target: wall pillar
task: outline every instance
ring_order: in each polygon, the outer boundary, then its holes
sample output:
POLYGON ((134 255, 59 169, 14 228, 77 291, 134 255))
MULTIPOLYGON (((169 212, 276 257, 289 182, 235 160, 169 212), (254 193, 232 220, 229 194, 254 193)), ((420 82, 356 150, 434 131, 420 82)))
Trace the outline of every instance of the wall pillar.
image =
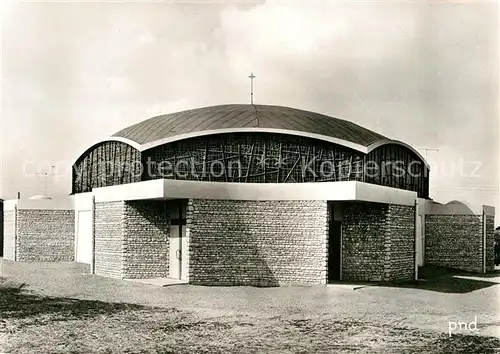
POLYGON ((169 265, 169 232, 170 220, 167 214, 168 210, 165 201, 154 201, 145 200, 141 201, 132 201, 126 202, 123 217, 124 223, 123 228, 124 232, 123 239, 123 277, 133 279, 142 279, 162 277, 168 277, 169 265))
POLYGON ((414 279, 415 269, 415 235, 414 231, 415 225, 415 206, 410 206, 376 203, 355 202, 353 203, 345 203, 343 223, 342 262, 342 279, 356 281, 397 281, 414 279))
POLYGON ((119 201, 117 202, 101 202, 95 203, 94 236, 94 274, 104 276, 115 278, 123 278, 123 256, 124 234, 124 225, 125 201, 119 201))

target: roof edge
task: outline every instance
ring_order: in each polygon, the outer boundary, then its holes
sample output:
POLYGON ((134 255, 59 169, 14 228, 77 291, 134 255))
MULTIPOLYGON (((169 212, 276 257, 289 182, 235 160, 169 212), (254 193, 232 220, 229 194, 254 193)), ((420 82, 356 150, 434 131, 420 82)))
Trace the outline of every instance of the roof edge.
POLYGON ((187 133, 161 139, 144 144, 140 144, 130 139, 122 137, 112 136, 94 143, 74 160, 72 166, 77 163, 80 158, 97 145, 109 141, 118 141, 129 145, 141 152, 148 150, 161 145, 191 138, 199 137, 218 134, 256 132, 281 134, 297 136, 315 139, 336 144, 367 154, 372 151, 381 146, 391 144, 399 145, 407 148, 416 154, 424 163, 426 168, 430 170, 430 166, 423 156, 413 147, 401 141, 388 139, 381 140, 366 146, 346 140, 324 135, 293 130, 271 128, 251 127, 245 128, 231 128, 208 130, 187 133))
POLYGON ((388 139, 384 140, 381 140, 371 144, 367 147, 367 153, 371 152, 372 151, 381 146, 386 145, 393 144, 402 146, 407 148, 416 154, 424 163, 427 169, 430 170, 430 166, 428 162, 426 160, 421 154, 421 153, 410 145, 398 140, 395 140, 388 139))
POLYGON ((129 145, 136 149, 136 150, 141 151, 141 144, 138 143, 130 139, 125 138, 121 137, 112 136, 107 138, 99 140, 93 143, 86 149, 74 159, 71 166, 74 166, 80 159, 83 156, 89 151, 91 150, 98 145, 104 143, 104 142, 113 141, 121 142, 129 145))
POLYGON ((293 130, 272 128, 254 127, 246 127, 244 128, 230 128, 207 130, 181 134, 161 139, 141 145, 140 151, 148 150, 157 146, 182 140, 192 138, 218 134, 239 133, 253 132, 262 133, 269 133, 290 135, 316 139, 341 145, 366 154, 368 152, 366 146, 346 140, 324 135, 293 130))

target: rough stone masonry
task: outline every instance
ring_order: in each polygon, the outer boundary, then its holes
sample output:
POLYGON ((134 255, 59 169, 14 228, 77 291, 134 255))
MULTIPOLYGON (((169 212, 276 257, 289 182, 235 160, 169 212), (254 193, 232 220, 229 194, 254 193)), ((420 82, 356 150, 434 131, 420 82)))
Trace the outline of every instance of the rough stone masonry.
POLYGON ((4 258, 9 260, 43 262, 74 261, 74 210, 19 209, 5 211, 5 225, 4 258))
POLYGON ((190 200, 188 205, 187 222, 190 238, 189 257, 189 282, 194 284, 217 285, 246 285, 269 286, 294 283, 307 284, 325 284, 327 277, 327 238, 328 230, 326 201, 255 201, 203 200, 190 200))
POLYGON ((121 201, 117 202, 111 202, 95 203, 95 274, 115 278, 151 278, 168 276, 168 252, 169 242, 168 238, 170 222, 167 212, 166 203, 162 201, 132 201, 128 202, 121 201))
MULTIPOLYGON (((190 284, 275 286, 285 284, 326 284, 328 268, 328 214, 331 210, 326 201, 247 201, 190 199, 187 206, 186 223, 186 235, 189 239, 189 262, 188 279, 190 284)), ((167 202, 157 201, 96 203, 95 212, 95 274, 121 278, 147 278, 168 276, 169 219, 167 202)), ((347 203, 344 210, 342 271, 344 280, 360 280, 379 281, 412 279, 414 275, 414 207, 369 203, 347 203)))
POLYGON ((414 207, 398 205, 374 203, 345 203, 344 207, 342 227, 343 232, 342 239, 342 279, 358 281, 394 281, 414 279, 415 270, 414 231, 414 207))
MULTIPOLYGON (((483 237, 484 227, 482 215, 464 215, 454 214, 452 215, 426 215, 425 222, 425 264, 430 265, 475 272, 483 272, 483 237)), ((494 216, 486 216, 486 270, 491 272, 494 268, 494 216)))

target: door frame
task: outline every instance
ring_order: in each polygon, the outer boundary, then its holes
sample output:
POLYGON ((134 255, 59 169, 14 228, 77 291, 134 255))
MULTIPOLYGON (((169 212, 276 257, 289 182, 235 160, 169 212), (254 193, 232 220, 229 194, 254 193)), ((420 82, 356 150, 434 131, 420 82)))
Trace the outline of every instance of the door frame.
MULTIPOLYGON (((174 208, 178 208, 177 209, 178 218, 174 219, 170 217, 170 225, 178 226, 179 234, 177 235, 179 239, 179 246, 180 258, 178 259, 179 263, 179 280, 185 278, 183 272, 184 253, 183 246, 183 239, 188 236, 185 235, 187 222, 186 217, 187 205, 187 201, 182 199, 173 200, 168 203, 169 210, 170 214, 174 208), (183 235, 183 229, 184 231, 184 238, 183 235)), ((171 277, 170 274, 170 259, 169 262, 169 277, 171 277)), ((171 247, 171 243, 169 238, 169 248, 171 247)), ((170 239, 170 232, 169 237, 170 239)))
POLYGON ((343 254, 342 250, 343 238, 343 226, 341 220, 334 220, 333 215, 329 222, 328 243, 328 258, 327 265, 328 263, 327 279, 328 284, 333 281, 342 281, 342 266, 343 254), (339 254, 338 261, 338 279, 331 279, 331 270, 330 266, 331 260, 331 255, 330 251, 331 243, 331 228, 334 223, 337 223, 339 226, 339 233, 338 238, 339 236, 338 248, 339 246, 338 253, 339 254))

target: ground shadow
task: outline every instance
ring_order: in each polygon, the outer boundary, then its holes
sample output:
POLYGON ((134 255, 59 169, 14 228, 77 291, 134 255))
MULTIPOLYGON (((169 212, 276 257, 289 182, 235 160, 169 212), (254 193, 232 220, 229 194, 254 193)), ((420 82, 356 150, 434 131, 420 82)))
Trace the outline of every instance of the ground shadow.
POLYGON ((461 277, 479 277, 484 274, 471 273, 447 268, 435 267, 423 267, 419 269, 419 279, 414 281, 397 283, 393 283, 389 286, 412 288, 448 293, 466 293, 496 285, 499 283, 483 280, 463 278, 461 277))
POLYGON ((130 304, 118 303, 108 303, 99 301, 75 299, 60 297, 51 297, 38 295, 30 293, 24 290, 22 285, 14 285, 5 283, 0 285, 0 318, 5 319, 22 319, 40 315, 60 315, 62 320, 67 320, 76 318, 91 317, 104 314, 111 314, 121 312, 127 310, 136 310, 143 309, 143 306, 130 304))
POLYGON ((467 276, 479 278, 486 278, 484 279, 491 278, 499 278, 500 280, 500 269, 496 269, 496 270, 485 273, 480 273, 460 272, 459 271, 454 275, 467 276))
POLYGON ((395 282, 350 282, 346 281, 334 282, 330 284, 350 284, 356 290, 371 286, 388 287, 411 288, 446 293, 466 293, 481 289, 487 288, 499 284, 498 282, 490 281, 486 279, 500 276, 500 271, 483 274, 473 273, 438 267, 424 267, 419 270, 419 280, 395 282), (485 280, 462 278, 464 277, 485 278, 485 280))

